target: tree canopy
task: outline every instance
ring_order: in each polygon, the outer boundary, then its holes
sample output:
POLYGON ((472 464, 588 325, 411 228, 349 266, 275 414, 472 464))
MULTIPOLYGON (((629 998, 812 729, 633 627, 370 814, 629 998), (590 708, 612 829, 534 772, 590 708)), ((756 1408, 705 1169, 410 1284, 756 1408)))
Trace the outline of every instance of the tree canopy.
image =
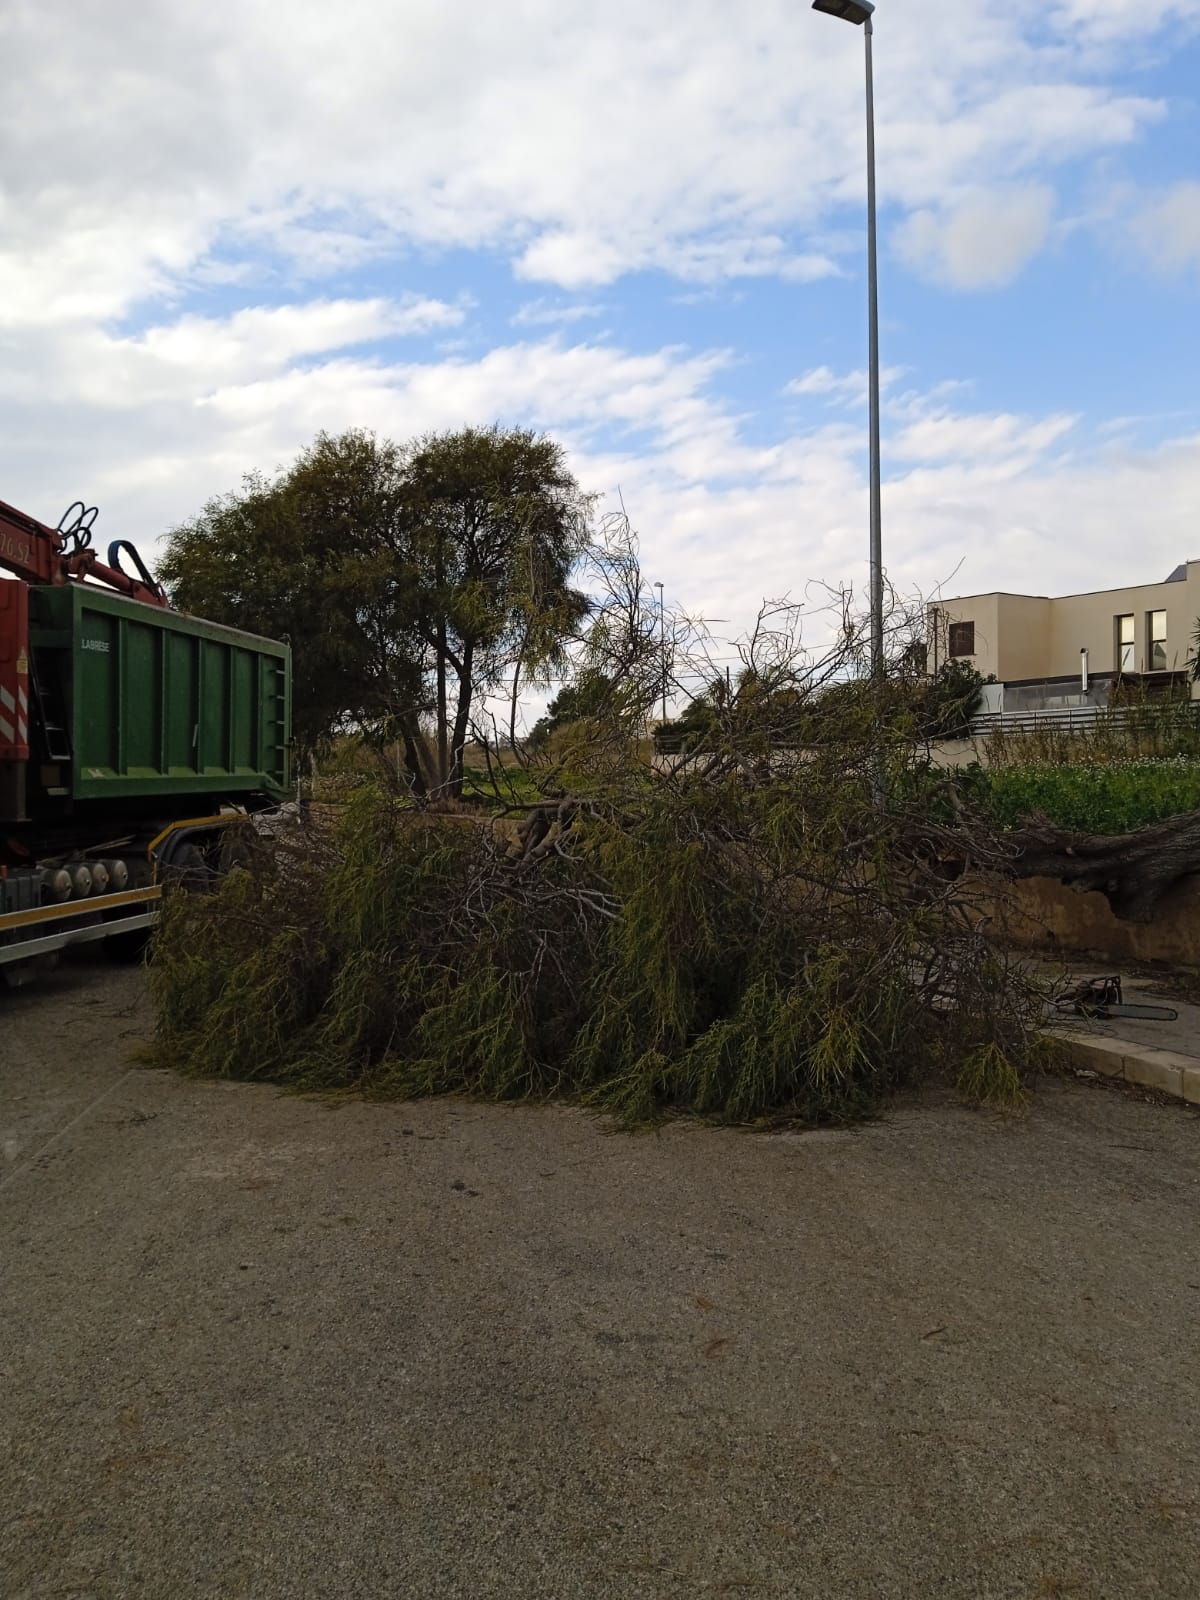
POLYGON ((528 430, 495 427, 428 435, 401 446, 359 430, 319 438, 273 480, 253 473, 239 491, 214 498, 193 518, 168 533, 159 573, 175 603, 188 611, 289 641, 293 650, 295 734, 300 747, 311 750, 348 725, 402 740, 413 784, 422 792, 461 793, 462 754, 481 695, 548 670, 587 614, 587 602, 569 583, 588 540, 592 502, 569 472, 561 446, 528 430))
POLYGON ((585 666, 576 677, 564 685, 557 695, 549 701, 545 714, 534 724, 529 741, 534 748, 544 745, 549 736, 559 728, 592 717, 604 714, 619 686, 597 668, 585 666))

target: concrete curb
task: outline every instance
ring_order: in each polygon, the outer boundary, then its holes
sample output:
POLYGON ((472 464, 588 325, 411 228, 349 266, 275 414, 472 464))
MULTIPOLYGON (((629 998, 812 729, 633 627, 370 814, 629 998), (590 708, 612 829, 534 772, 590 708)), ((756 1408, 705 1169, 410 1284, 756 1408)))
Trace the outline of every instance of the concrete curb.
POLYGON ((1190 1104, 1200 1105, 1200 1058, 1132 1043, 1118 1038, 1085 1035, 1072 1030, 1055 1028, 1049 1032, 1068 1048, 1073 1066, 1122 1079, 1133 1084, 1158 1090, 1190 1104))

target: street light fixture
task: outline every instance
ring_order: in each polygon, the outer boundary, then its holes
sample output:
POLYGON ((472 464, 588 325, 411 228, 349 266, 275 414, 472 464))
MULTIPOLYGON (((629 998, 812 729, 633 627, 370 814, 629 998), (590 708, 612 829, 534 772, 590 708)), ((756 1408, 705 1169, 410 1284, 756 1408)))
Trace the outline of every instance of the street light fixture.
POLYGON ((845 19, 857 25, 865 24, 873 13, 874 5, 865 0, 814 0, 813 9, 845 19))
POLYGON ((658 590, 658 602, 660 626, 661 676, 662 708, 662 720, 665 725, 667 718, 667 667, 665 643, 665 617, 664 586, 661 581, 656 581, 653 586, 658 590))
POLYGON ((813 9, 864 27, 866 88, 869 339, 870 465, 870 648, 872 677, 880 681, 884 674, 883 627, 883 578, 881 525, 880 411, 875 156, 872 42, 874 5, 868 0, 813 0, 813 9))

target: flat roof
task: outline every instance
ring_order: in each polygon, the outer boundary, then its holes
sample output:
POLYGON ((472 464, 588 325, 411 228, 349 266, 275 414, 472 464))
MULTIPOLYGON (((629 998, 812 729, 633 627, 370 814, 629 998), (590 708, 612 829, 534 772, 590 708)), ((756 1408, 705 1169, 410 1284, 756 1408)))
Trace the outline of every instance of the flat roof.
MULTIPOLYGON (((1149 588, 1161 589, 1179 583, 1179 579, 1168 578, 1154 583, 1131 584, 1091 591, 1080 591, 1067 594, 1052 596, 1010 591, 985 591, 931 601, 931 606, 959 603, 963 601, 996 598, 1012 598, 1034 600, 1060 600, 1098 596, 1149 588)), ((1195 562, 1189 561, 1186 565, 1190 566, 1195 562)))

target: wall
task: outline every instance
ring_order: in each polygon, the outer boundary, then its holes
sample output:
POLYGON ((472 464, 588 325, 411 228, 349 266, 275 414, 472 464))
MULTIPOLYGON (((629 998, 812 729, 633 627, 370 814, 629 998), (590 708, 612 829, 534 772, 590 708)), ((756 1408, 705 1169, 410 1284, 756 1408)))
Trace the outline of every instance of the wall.
POLYGON ((938 614, 938 663, 948 655, 948 624, 959 621, 975 622, 975 655, 965 659, 984 676, 994 675, 1003 682, 1018 679, 1044 677, 1052 675, 1050 644, 1052 634, 1051 609, 1056 603, 1045 597, 992 592, 940 602, 932 610, 938 614))
POLYGON ((1073 674, 1079 672, 1081 646, 1088 649, 1091 672, 1110 672, 1116 669, 1114 617, 1132 612, 1135 620, 1135 671, 1149 671, 1148 611, 1163 609, 1167 612, 1167 668, 1181 671, 1191 653, 1193 632, 1200 613, 1200 562, 1188 562, 1188 580, 1171 583, 1160 583, 1065 597, 1053 601, 1049 676, 1073 674))
POLYGON ((999 643, 997 675, 1003 682, 1052 676, 1061 670, 1069 671, 1078 669, 1078 654, 1073 668, 1059 669, 1052 664, 1051 642, 1053 637, 1052 614, 1057 602, 1041 597, 1002 593, 998 597, 998 633, 999 643))
POLYGON ((1085 952, 1114 965, 1131 961, 1200 969, 1200 875, 1183 879, 1164 898, 1153 922, 1144 925, 1116 919, 1103 895, 1093 892, 1081 894, 1052 879, 1028 879, 1009 885, 997 885, 992 905, 994 929, 1019 946, 1073 953, 1085 952))
POLYGON ((988 765, 985 741, 972 738, 941 740, 929 745, 930 760, 934 766, 943 769, 958 768, 977 763, 984 766, 988 765))
POLYGON ((931 653, 929 664, 941 666, 948 657, 948 624, 959 621, 973 621, 975 625, 975 656, 963 658, 984 676, 994 674, 999 678, 999 595, 993 593, 940 602, 930 608, 930 636, 936 639, 936 651, 931 653))
POLYGON ((931 608, 931 628, 937 626, 939 663, 945 656, 948 623, 971 620, 976 624, 976 654, 968 660, 985 676, 993 674, 1003 682, 1052 678, 1078 678, 1081 648, 1087 648, 1090 673, 1112 673, 1117 667, 1114 618, 1129 613, 1135 617, 1135 671, 1148 671, 1147 612, 1161 609, 1167 611, 1167 657, 1169 670, 1182 670, 1192 652, 1192 638, 1200 613, 1200 561, 1189 561, 1185 580, 1053 598, 1003 593, 972 595, 939 602, 931 608))

